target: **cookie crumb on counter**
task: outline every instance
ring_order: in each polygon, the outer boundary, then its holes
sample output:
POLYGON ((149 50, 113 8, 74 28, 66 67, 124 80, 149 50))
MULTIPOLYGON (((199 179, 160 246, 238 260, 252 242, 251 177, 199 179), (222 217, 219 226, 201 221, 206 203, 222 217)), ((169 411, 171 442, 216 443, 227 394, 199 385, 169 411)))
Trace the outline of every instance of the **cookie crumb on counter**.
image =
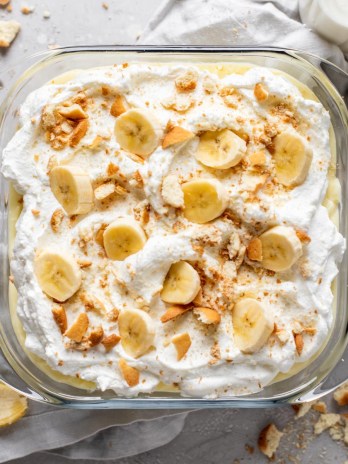
POLYGON ((315 423, 314 428, 314 433, 317 435, 321 434, 321 433, 327 429, 332 427, 339 423, 341 421, 341 417, 339 414, 331 413, 325 413, 327 414, 322 414, 319 418, 319 420, 315 423))
POLYGON ((316 403, 312 404, 312 409, 318 412, 322 413, 326 413, 327 411, 327 404, 322 401, 318 401, 320 402, 314 402, 316 403))
POLYGON ((34 9, 34 7, 32 6, 25 5, 21 7, 21 13, 25 15, 29 15, 29 14, 33 13, 34 9))
POLYGON ((338 405, 340 406, 344 406, 348 405, 348 382, 347 382, 337 389, 334 394, 334 398, 338 405))
POLYGON ((313 403, 314 402, 304 402, 306 403, 297 404, 293 404, 292 407, 294 410, 296 414, 295 419, 298 419, 303 417, 311 410, 313 403))
MULTIPOLYGON (((283 437, 279 446, 273 437, 280 437, 274 424, 270 424, 262 430, 259 436, 259 449, 271 459, 274 460, 274 453, 277 449, 277 457, 276 462, 282 463, 287 461, 301 464, 303 457, 303 453, 311 442, 316 439, 323 433, 327 431, 332 440, 341 444, 341 446, 348 445, 348 414, 341 414, 334 412, 337 408, 332 407, 331 412, 328 412, 328 407, 325 401, 311 401, 303 403, 290 405, 296 411, 295 420, 288 420, 281 433, 283 437), (298 450, 295 452, 289 454, 289 450, 298 450), (312 414, 308 414, 311 410, 312 414)), ((333 396, 337 402, 347 391, 348 384, 345 384, 336 390, 333 396)), ((246 450, 248 445, 245 445, 246 450)))
POLYGON ((20 30, 21 26, 19 22, 12 20, 10 21, 0 21, 0 48, 8 48, 11 44, 17 35, 20 30))
POLYGON ((275 425, 271 423, 264 428, 259 435, 258 444, 260 451, 268 457, 272 458, 276 451, 278 447, 283 434, 275 425))

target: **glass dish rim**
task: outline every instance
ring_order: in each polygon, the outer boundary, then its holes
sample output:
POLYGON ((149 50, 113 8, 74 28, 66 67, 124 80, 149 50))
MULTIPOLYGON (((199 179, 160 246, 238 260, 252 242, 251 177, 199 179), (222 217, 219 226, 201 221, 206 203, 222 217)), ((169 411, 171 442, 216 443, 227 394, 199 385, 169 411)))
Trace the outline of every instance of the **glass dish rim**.
MULTIPOLYGON (((292 391, 285 395, 281 394, 281 399, 275 396, 270 399, 244 397, 222 398, 212 399, 183 397, 162 399, 158 396, 154 398, 136 398, 118 397, 112 400, 104 399, 96 400, 89 396, 87 401, 81 398, 72 401, 61 395, 56 395, 42 391, 22 391, 24 388, 16 388, 19 392, 29 397, 49 403, 81 408, 91 407, 106 408, 113 407, 118 409, 125 408, 170 408, 213 407, 251 406, 258 407, 269 406, 280 403, 297 401, 307 395, 313 396, 313 388, 311 386, 300 390, 292 391)), ((320 58, 313 54, 298 50, 275 47, 256 47, 252 46, 238 47, 203 46, 177 46, 115 45, 96 46, 70 46, 42 52, 38 52, 25 58, 25 61, 36 60, 34 64, 25 69, 25 76, 29 73, 34 74, 36 69, 41 65, 48 64, 53 58, 64 54, 84 52, 104 52, 167 53, 177 53, 181 54, 200 53, 204 54, 209 53, 229 54, 268 53, 283 54, 301 61, 315 70, 315 66, 302 56, 311 57, 327 64, 345 74, 348 80, 348 74, 337 66, 324 59, 320 58)), ((9 98, 18 84, 17 79, 9 90, 0 106, 0 119, 9 98)), ((322 71, 317 70, 317 74, 328 79, 322 71)), ((343 102, 346 114, 346 118, 348 121, 348 114, 343 102)), ((0 347, 4 347, 0 336, 0 347)), ((7 353, 7 358, 11 358, 11 353, 7 353)), ((325 393, 315 393, 318 397, 325 393)), ((314 389, 320 386, 318 382, 314 389)), ((347 336, 344 344, 347 345, 347 336)), ((23 66, 23 61, 19 64, 23 66)))

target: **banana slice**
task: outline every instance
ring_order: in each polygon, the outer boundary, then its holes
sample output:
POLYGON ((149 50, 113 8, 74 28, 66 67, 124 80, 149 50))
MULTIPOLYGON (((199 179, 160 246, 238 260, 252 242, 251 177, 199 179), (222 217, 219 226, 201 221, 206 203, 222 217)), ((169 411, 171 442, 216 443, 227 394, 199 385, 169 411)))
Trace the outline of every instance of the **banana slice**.
POLYGON ((120 218, 111 223, 105 230, 103 234, 103 242, 106 253, 109 258, 115 260, 122 261, 131 255, 142 249, 146 241, 146 236, 143 230, 133 218, 120 218))
POLYGON ((34 271, 39 284, 44 293, 60 302, 64 302, 74 294, 79 288, 81 284, 81 273, 80 268, 76 261, 72 258, 69 252, 52 250, 48 248, 39 251, 35 257, 34 266, 34 271))
POLYGON ((293 187, 302 184, 306 179, 312 160, 313 154, 311 149, 307 145, 306 141, 299 135, 286 131, 276 136, 274 140, 274 152, 273 156, 277 178, 281 184, 289 187, 293 187))
POLYGON ((167 303, 176 304, 187 304, 193 301, 197 295, 201 287, 200 284, 200 278, 198 272, 188 263, 183 260, 172 265, 169 270, 164 281, 161 296, 162 300, 167 303))
POLYGON ((0 428, 12 424, 18 420, 24 415, 26 411, 28 406, 26 398, 21 396, 14 390, 4 384, 0 383, 0 428))
POLYGON ((245 298, 238 301, 235 305, 232 311, 232 316, 234 335, 235 344, 243 353, 254 353, 261 349, 267 342, 274 328, 274 320, 265 306, 253 298, 245 298))
POLYGON ((201 136, 197 152, 195 154, 196 159, 206 166, 218 169, 227 169, 236 165, 239 163, 246 152, 246 142, 233 132, 227 129, 217 131, 208 131, 201 136))
POLYGON ((119 331, 121 338, 121 343, 124 350, 131 356, 135 358, 139 357, 146 353, 153 343, 155 335, 155 329, 154 324, 150 316, 144 311, 137 309, 126 309, 120 312, 118 320, 119 331))
POLYGON ((277 272, 289 269, 299 258, 302 254, 302 244, 295 231, 292 227, 282 226, 276 226, 263 233, 259 238, 262 245, 262 258, 261 265, 267 269, 277 272))
POLYGON ((326 194, 326 198, 329 198, 334 204, 338 205, 340 201, 341 197, 341 185, 339 179, 335 177, 331 178, 329 178, 327 190, 326 194))
POLYGON ((341 186, 338 178, 329 176, 328 186, 325 197, 322 204, 327 210, 330 218, 337 226, 339 218, 339 213, 338 206, 340 202, 341 198, 341 186))
POLYGON ((182 189, 184 193, 184 214, 187 219, 192 222, 201 224, 209 222, 218 217, 223 213, 227 206, 228 201, 227 194, 222 184, 217 179, 196 179, 183 184, 182 189))
POLYGON ((115 126, 115 132, 116 138, 122 149, 141 156, 146 157, 152 153, 157 148, 163 135, 163 133, 160 122, 157 119, 149 110, 143 109, 130 109, 119 116, 116 121, 115 126))
POLYGON ((323 201, 322 205, 327 209, 328 213, 329 216, 331 220, 334 216, 337 210, 337 204, 336 204, 329 198, 325 198, 323 201))
POLYGON ((93 191, 90 179, 87 173, 78 166, 56 166, 49 173, 51 191, 64 209, 69 215, 78 214, 86 214, 93 208, 93 191))

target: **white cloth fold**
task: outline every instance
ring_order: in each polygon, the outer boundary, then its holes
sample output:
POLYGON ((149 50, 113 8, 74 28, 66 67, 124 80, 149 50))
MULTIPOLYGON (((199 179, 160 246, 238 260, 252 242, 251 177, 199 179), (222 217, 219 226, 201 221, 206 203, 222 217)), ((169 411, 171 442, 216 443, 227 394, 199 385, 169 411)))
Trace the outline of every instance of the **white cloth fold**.
POLYGON ((320 37, 306 26, 300 22, 297 0, 289 0, 285 2, 281 0, 268 1, 259 0, 165 0, 150 21, 138 40, 140 44, 203 45, 237 46, 250 45, 284 47, 307 51, 329 60, 348 71, 348 65, 342 52, 339 47, 320 37))
MULTIPOLYGON (((39 452, 45 450, 52 450, 59 460, 65 456, 74 459, 98 460, 113 459, 135 455, 161 446, 171 441, 182 431, 188 412, 183 412, 164 410, 147 411, 103 410, 96 411, 59 409, 39 404, 30 403, 30 414, 12 427, 0 431, 0 463, 35 453, 33 463, 54 462, 48 457, 53 455, 39 452)), ((348 69, 348 65, 342 52, 337 45, 331 44, 300 23, 297 0, 277 0, 271 1, 253 0, 165 0, 140 37, 137 43, 146 44, 189 44, 234 46, 253 45, 286 47, 305 50, 332 61, 342 68, 348 69)), ((217 409, 214 413, 217 421, 225 412, 217 409)), ((260 411, 258 418, 266 417, 266 413, 260 411)), ((239 414, 239 420, 243 420, 243 415, 239 414)))
POLYGON ((167 415, 154 419, 137 421, 126 425, 108 429, 81 442, 67 448, 65 447, 55 451, 51 454, 67 457, 73 459, 93 459, 104 460, 117 459, 134 456, 165 445, 169 443, 182 432, 188 412, 184 413, 178 413, 171 415, 167 415))
POLYGON ((35 452, 65 447, 56 452, 59 454, 76 458, 101 459, 119 458, 135 455, 163 445, 171 441, 181 432, 188 412, 173 410, 76 410, 53 407, 31 402, 30 407, 30 414, 11 427, 5 428, 0 431, 0 463, 30 455, 35 452), (106 439, 108 443, 108 447, 101 446, 106 439), (97 433, 103 431, 101 435, 97 433), (100 446, 95 446, 96 442, 100 446))

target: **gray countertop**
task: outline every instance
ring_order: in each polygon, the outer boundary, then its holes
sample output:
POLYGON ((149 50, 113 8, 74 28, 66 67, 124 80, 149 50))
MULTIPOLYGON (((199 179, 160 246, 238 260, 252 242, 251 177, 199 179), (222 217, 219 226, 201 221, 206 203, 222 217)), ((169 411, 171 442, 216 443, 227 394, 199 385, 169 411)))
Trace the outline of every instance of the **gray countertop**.
MULTIPOLYGON (((110 462, 121 464, 188 463, 212 464, 255 463, 268 462, 256 449, 253 453, 247 445, 255 447, 259 431, 269 422, 275 422, 281 429, 291 423, 290 431, 283 440, 282 447, 275 462, 322 463, 328 464, 333 463, 344 464, 348 458, 347 448, 332 441, 327 432, 314 439, 311 433, 313 422, 319 413, 312 411, 305 418, 298 421, 294 421, 294 413, 288 405, 281 408, 262 410, 212 410, 196 411, 188 416, 183 431, 170 443, 160 448, 132 457, 110 462), (308 442, 306 448, 300 448, 303 440, 308 442)), ((12 66, 26 55, 57 45, 61 46, 87 44, 132 44, 162 0, 128 0, 108 1, 108 9, 103 8, 101 0, 42 0, 34 0, 26 4, 34 7, 34 12, 26 16, 21 13, 20 8, 24 4, 12 0, 14 10, 10 13, 0 8, 0 19, 17 19, 23 28, 9 50, 0 52, 0 72, 12 66), (50 12, 50 18, 44 18, 44 11, 50 12)), ((31 464, 62 464, 68 462, 69 450, 56 450, 54 454, 40 453, 11 462, 31 464)), ((91 442, 95 446, 112 446, 112 443, 98 442, 98 437, 91 442)), ((76 459, 76 464, 97 462, 92 460, 76 459)))
POLYGON ((103 2, 99 0, 57 0, 53 1, 47 0, 36 0, 25 2, 12 0, 13 11, 10 13, 0 7, 0 19, 14 19, 22 23, 22 30, 10 49, 0 56, 1 66, 10 66, 17 61, 24 55, 47 49, 48 46, 57 45, 63 46, 72 45, 133 44, 162 0, 114 0, 103 2), (34 10, 31 14, 25 15, 20 12, 22 5, 34 6, 34 10), (45 12, 49 12, 50 16, 47 20, 43 17, 45 12), (103 8, 102 3, 108 4, 108 9, 103 8))
MULTIPOLYGON (((114 460, 109 458, 114 454, 119 455, 119 439, 131 441, 139 440, 137 433, 126 428, 116 435, 111 431, 94 436, 79 445, 34 454, 28 457, 11 461, 11 464, 97 464, 104 461, 113 464, 265 464, 270 461, 258 451, 257 440, 261 429, 269 423, 274 423, 285 432, 273 462, 277 464, 348 464, 347 447, 332 440, 327 431, 319 436, 313 436, 313 425, 318 420, 319 412, 311 411, 304 417, 296 420, 291 406, 285 406, 265 410, 245 409, 199 410, 191 413, 187 416, 183 430, 176 438, 164 446, 133 456, 114 460), (100 454, 100 449, 107 448, 103 461, 93 459, 96 453, 100 454)), ((149 449, 154 438, 150 431, 144 431, 149 449)), ((331 411, 336 410, 331 399, 327 399, 331 411)))

